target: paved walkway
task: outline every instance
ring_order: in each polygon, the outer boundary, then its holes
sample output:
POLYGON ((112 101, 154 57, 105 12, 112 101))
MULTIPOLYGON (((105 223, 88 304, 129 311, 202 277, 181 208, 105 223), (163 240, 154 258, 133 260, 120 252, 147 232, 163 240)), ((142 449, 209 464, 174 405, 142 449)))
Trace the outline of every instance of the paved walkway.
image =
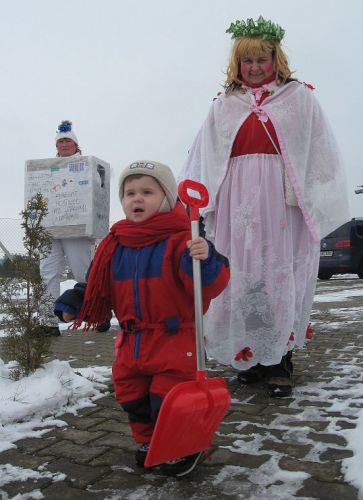
MULTIPOLYGON (((342 471, 342 460, 352 455, 346 444, 344 431, 354 427, 357 409, 362 405, 362 394, 352 397, 352 389, 363 371, 363 333, 358 318, 347 324, 335 311, 343 306, 354 313, 355 305, 340 302, 327 304, 317 302, 314 309, 315 339, 304 349, 294 354, 296 388, 293 397, 279 400, 267 398, 263 384, 246 387, 239 386, 234 373, 214 364, 210 364, 211 374, 227 376, 232 398, 232 404, 211 449, 209 458, 186 479, 167 478, 155 469, 152 473, 134 465, 135 446, 131 437, 125 413, 115 403, 112 391, 97 402, 97 406, 83 410, 76 416, 67 414, 61 417, 68 425, 63 428, 53 429, 41 438, 17 441, 17 448, 0 453, 0 462, 29 469, 48 471, 54 475, 48 478, 9 483, 2 488, 10 498, 36 490, 41 491, 43 498, 52 500, 97 499, 244 499, 274 499, 307 498, 355 500, 359 498, 357 490, 345 481, 342 471), (55 482, 58 473, 63 473, 65 478, 55 482)), ((54 355, 60 359, 69 360, 73 366, 111 365, 113 356, 113 339, 117 331, 113 329, 105 334, 94 333, 66 332, 54 341, 54 355)), ((348 286, 363 287, 360 280, 355 280, 352 285, 347 281, 319 283, 318 294, 329 292, 329 286, 341 291, 348 286)), ((42 498, 27 495, 23 498, 42 498)))

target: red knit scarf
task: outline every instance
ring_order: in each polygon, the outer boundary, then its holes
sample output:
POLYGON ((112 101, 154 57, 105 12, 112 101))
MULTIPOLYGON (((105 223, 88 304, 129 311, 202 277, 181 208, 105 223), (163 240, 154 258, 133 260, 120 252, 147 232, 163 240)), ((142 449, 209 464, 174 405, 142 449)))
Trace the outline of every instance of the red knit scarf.
POLYGON ((112 226, 109 233, 100 243, 95 254, 88 280, 82 308, 71 328, 79 328, 83 320, 87 322, 85 330, 95 327, 108 319, 108 315, 112 307, 111 302, 111 261, 117 245, 134 248, 141 248, 166 239, 178 232, 190 230, 190 222, 183 205, 179 201, 175 208, 168 212, 159 213, 140 223, 135 223, 126 219, 119 221, 112 226))

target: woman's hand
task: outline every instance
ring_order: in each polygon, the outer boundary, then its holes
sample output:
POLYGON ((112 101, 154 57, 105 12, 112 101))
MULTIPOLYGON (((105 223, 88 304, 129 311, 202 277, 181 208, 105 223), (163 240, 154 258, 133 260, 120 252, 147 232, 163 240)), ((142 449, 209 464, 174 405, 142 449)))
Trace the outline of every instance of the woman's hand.
POLYGON ((198 260, 206 260, 208 257, 209 251, 209 247, 207 242, 204 238, 200 237, 198 237, 193 240, 189 240, 186 244, 192 258, 194 258, 198 260))

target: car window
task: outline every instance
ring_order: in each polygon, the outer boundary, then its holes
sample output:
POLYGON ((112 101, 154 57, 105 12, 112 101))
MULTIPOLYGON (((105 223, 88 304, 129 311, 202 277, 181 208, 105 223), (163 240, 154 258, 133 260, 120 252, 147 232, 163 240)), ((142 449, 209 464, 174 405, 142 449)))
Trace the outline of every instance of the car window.
POLYGON ((357 221, 356 231, 358 236, 363 237, 363 221, 359 221, 358 223, 357 221))
POLYGON ((324 238, 339 238, 348 239, 350 238, 350 234, 351 222, 347 222, 331 233, 324 238))

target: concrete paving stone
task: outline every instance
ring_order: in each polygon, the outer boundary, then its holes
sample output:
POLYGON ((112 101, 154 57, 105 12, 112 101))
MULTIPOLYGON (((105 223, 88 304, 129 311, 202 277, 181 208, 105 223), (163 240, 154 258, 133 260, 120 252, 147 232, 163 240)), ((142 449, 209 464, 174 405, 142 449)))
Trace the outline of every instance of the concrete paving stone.
POLYGON ((70 486, 64 481, 60 482, 56 482, 47 488, 42 490, 43 498, 45 500, 105 500, 106 496, 102 493, 98 493, 87 490, 82 489, 74 488, 70 486))
POLYGON ((350 399, 352 399, 351 395, 348 396, 349 391, 356 386, 356 382, 351 382, 350 384, 348 380, 345 380, 344 387, 344 393, 342 393, 342 387, 340 386, 333 387, 330 382, 330 384, 326 386, 321 386, 321 390, 326 390, 329 394, 329 399, 332 399, 342 401, 350 399))
POLYGON ((94 431, 82 430, 71 427, 67 427, 61 430, 55 430, 54 433, 55 436, 60 439, 65 439, 73 442, 73 443, 82 445, 87 443, 94 442, 98 439, 102 437, 106 434, 104 431, 94 431))
POLYGON ((113 396, 111 397, 106 396, 97 400, 97 406, 102 407, 114 409, 121 410, 119 403, 117 403, 113 396))
MULTIPOLYGON (((194 498, 199 499, 208 500, 211 498, 223 499, 230 500, 241 499, 262 498, 258 495, 259 485, 251 482, 248 479, 248 473, 249 471, 241 467, 239 468, 235 467, 233 473, 233 477, 228 477, 228 480, 225 480, 214 482, 215 474, 211 477, 206 476, 202 476, 204 480, 199 484, 195 484, 194 486, 198 496, 194 498), (236 471, 240 469, 239 473, 236 471)), ((180 498, 185 500, 189 497, 184 496, 180 498)), ((188 498, 193 498, 192 496, 188 498)))
POLYGON ((247 424, 247 425, 239 427, 238 432, 245 436, 255 435, 268 436, 272 435, 273 436, 277 439, 281 441, 282 441, 284 434, 285 436, 285 431, 271 428, 265 428, 265 427, 252 424, 247 424))
POLYGON ((49 463, 49 461, 53 461, 55 457, 38 456, 37 454, 23 453, 17 448, 14 448, 0 453, 0 464, 10 464, 16 467, 18 467, 35 470, 44 465, 49 463))
POLYGON ((322 401, 300 400, 299 402, 298 400, 298 405, 302 407, 309 407, 327 408, 332 406, 332 403, 322 401))
MULTIPOLYGON (((227 497, 220 493, 220 485, 215 486, 211 480, 211 473, 214 469, 206 467, 204 463, 197 467, 187 478, 178 478, 165 477, 157 466, 151 470, 139 468, 140 472, 131 469, 127 471, 115 471, 114 474, 97 483, 92 486, 92 491, 107 491, 110 499, 112 490, 116 498, 125 499, 137 498, 151 500, 185 500, 193 498, 200 500, 222 499, 227 497)), ((239 480, 246 477, 241 474, 238 477, 239 480)))
POLYGON ((272 423, 276 416, 271 414, 270 415, 258 412, 255 414, 236 411, 231 413, 223 419, 222 425, 226 424, 239 423, 237 422, 244 423, 251 423, 268 425, 272 423))
POLYGON ((363 408, 363 403, 357 402, 351 402, 349 405, 350 408, 363 408))
POLYGON ((79 409, 78 415, 79 417, 88 416, 98 416, 100 415, 95 415, 101 412, 102 408, 97 406, 96 404, 93 406, 84 408, 80 410, 79 409))
POLYGON ((89 462, 89 466, 108 466, 113 467, 116 465, 123 464, 130 467, 136 468, 134 457, 135 456, 136 446, 133 440, 129 439, 128 441, 123 440, 123 445, 122 449, 113 448, 98 456, 89 462))
POLYGON ((72 413, 64 413, 66 414, 62 414, 62 415, 59 419, 65 422, 70 426, 76 424, 82 417, 82 415, 76 415, 72 413))
MULTIPOLYGON (((119 406, 116 408, 104 408, 106 407, 99 408, 99 413, 97 416, 103 418, 107 420, 113 420, 121 422, 128 423, 128 417, 127 413, 122 410, 119 406)), ((112 395, 108 397, 112 398, 112 395)))
POLYGON ((87 446, 78 445, 66 440, 64 440, 55 442, 53 445, 39 451, 39 455, 50 455, 50 456, 67 458, 73 460, 77 463, 85 464, 89 462, 89 461, 108 450, 106 447, 94 446, 90 444, 87 446))
POLYGON ((347 443, 344 437, 340 436, 336 434, 320 433, 316 433, 312 432, 307 435, 307 439, 311 439, 318 442, 329 443, 330 443, 337 446, 346 447, 347 443))
POLYGON ((334 377, 334 373, 327 373, 327 369, 317 370, 312 367, 311 367, 308 373, 306 373, 306 381, 310 384, 319 381, 319 384, 323 384, 322 383, 331 381, 334 377))
MULTIPOLYGON (((35 453, 47 448, 53 444, 54 444, 56 439, 55 436, 47 437, 43 436, 39 438, 28 438, 17 441, 16 444, 19 449, 26 452, 26 453, 31 454, 35 453)), ((43 456, 45 455, 43 452, 43 456)))
MULTIPOLYGON (((71 421, 70 425, 71 425, 76 428, 83 430, 88 430, 92 428, 92 429, 96 427, 103 422, 105 422, 106 418, 104 417, 79 417, 71 421)), ((103 430, 101 429, 95 429, 98 430, 103 430)), ((63 416, 62 419, 63 421, 63 416)))
POLYGON ((239 413, 246 416, 251 415, 261 414, 266 407, 268 405, 262 405, 242 404, 244 403, 238 404, 237 403, 231 405, 230 410, 225 418, 226 421, 232 420, 235 413, 239 413))
POLYGON ((92 428, 92 431, 95 430, 110 432, 115 432, 122 436, 131 436, 132 435, 129 423, 119 422, 115 420, 105 420, 92 428))
POLYGON ((287 406, 281 406, 277 407, 273 405, 269 405, 262 410, 262 415, 272 415, 275 417, 282 415, 287 416, 300 414, 301 410, 298 408, 291 408, 287 406))
MULTIPOLYGON (((272 404, 275 406, 288 406, 293 400, 289 398, 282 398, 279 400, 269 397, 266 386, 262 387, 258 388, 257 387, 255 391, 251 391, 251 395, 248 400, 248 404, 260 406, 266 407, 272 404)), ((265 410, 260 410, 263 411, 265 410)))
POLYGON ((323 500, 359 500, 357 489, 346 483, 318 481, 314 479, 310 478, 305 480, 301 489, 296 492, 295 496, 300 497, 323 500))
POLYGON ((260 449, 260 452, 273 451, 282 455, 287 455, 291 457, 298 458, 304 458, 309 452, 313 447, 312 445, 308 444, 295 444, 284 442, 277 442, 270 439, 266 439, 262 441, 262 445, 260 449))
POLYGON ((2 486, 1 485, 1 490, 7 493, 9 499, 13 499, 18 495, 25 495, 20 498, 35 498, 31 496, 26 495, 35 490, 42 490, 52 483, 52 480, 47 478, 40 478, 38 479, 29 479, 25 481, 19 481, 8 483, 2 486))
MULTIPOLYGON (((117 492, 122 495, 121 498, 125 498, 127 494, 135 492, 140 485, 140 476, 143 476, 143 483, 148 484, 148 478, 144 476, 150 474, 149 472, 146 474, 145 469, 139 468, 139 473, 130 467, 130 468, 122 473, 118 470, 111 472, 108 476, 93 483, 92 486, 91 491, 98 492, 117 492)), ((152 478, 151 483, 152 485, 153 479, 152 478)))
POLYGON ((297 409, 289 406, 294 403, 295 399, 294 395, 293 395, 289 397, 284 397, 280 398, 276 397, 272 397, 266 396, 266 399, 268 403, 268 407, 273 408, 275 408, 278 412, 285 411, 289 411, 290 409, 293 411, 297 409))
MULTIPOLYGON (((214 436, 212 444, 214 446, 232 445, 235 440, 241 438, 245 439, 244 437, 240 436, 240 434, 235 432, 236 431, 231 430, 231 435, 227 434, 228 435, 224 434, 219 430, 214 436), (241 437, 236 437, 239 436, 241 437)), ((249 437, 246 440, 246 442, 250 440, 249 437)))
MULTIPOLYGON (((300 378, 299 382, 300 383, 296 382, 296 386, 298 387, 299 397, 301 397, 301 398, 305 396, 308 398, 313 397, 320 397, 320 393, 318 389, 314 390, 313 388, 308 388, 300 387, 306 384, 305 383, 304 384, 300 378)), ((309 373, 309 380, 311 377, 311 373, 309 373)))
POLYGON ((303 427, 310 428, 316 431, 323 431, 329 426, 329 422, 325 421, 314 421, 308 420, 310 421, 302 420, 295 420, 297 421, 290 420, 289 422, 289 426, 293 428, 296 427, 300 428, 303 427))
POLYGON ((353 423, 346 420, 339 420, 335 423, 336 427, 341 427, 339 428, 343 430, 348 429, 352 429, 356 427, 357 426, 353 423))
POLYGON ((110 432, 95 440, 92 444, 96 446, 107 447, 118 447, 122 448, 123 444, 123 439, 122 441, 123 434, 118 432, 110 432))
POLYGON ((333 462, 334 461, 340 461, 346 458, 353 456, 353 452, 351 450, 344 448, 346 449, 340 449, 329 447, 320 453, 319 457, 321 461, 333 462))
MULTIPOLYGON (((324 414, 324 417, 327 418, 338 418, 342 416, 341 412, 337 411, 329 411, 325 409, 322 409, 322 414, 324 414)), ((353 422, 357 420, 359 416, 353 415, 344 414, 344 418, 353 422)))
POLYGON ((48 469, 54 473, 62 473, 66 475, 65 481, 73 488, 86 489, 88 485, 92 484, 105 476, 111 472, 111 468, 106 466, 94 466, 77 464, 68 460, 58 459, 49 465, 48 469))
POLYGON ((340 471, 340 467, 339 463, 335 462, 323 463, 299 460, 295 460, 289 457, 284 456, 280 459, 279 463, 279 467, 284 470, 287 470, 293 472, 305 472, 318 481, 333 482, 338 479, 342 480, 342 475, 340 471))
POLYGON ((204 463, 207 466, 219 466, 224 467, 226 464, 234 466, 238 466, 245 467, 251 469, 255 469, 261 466, 271 458, 271 454, 267 454, 263 453, 256 455, 245 453, 234 452, 228 449, 224 448, 217 448, 204 463))

